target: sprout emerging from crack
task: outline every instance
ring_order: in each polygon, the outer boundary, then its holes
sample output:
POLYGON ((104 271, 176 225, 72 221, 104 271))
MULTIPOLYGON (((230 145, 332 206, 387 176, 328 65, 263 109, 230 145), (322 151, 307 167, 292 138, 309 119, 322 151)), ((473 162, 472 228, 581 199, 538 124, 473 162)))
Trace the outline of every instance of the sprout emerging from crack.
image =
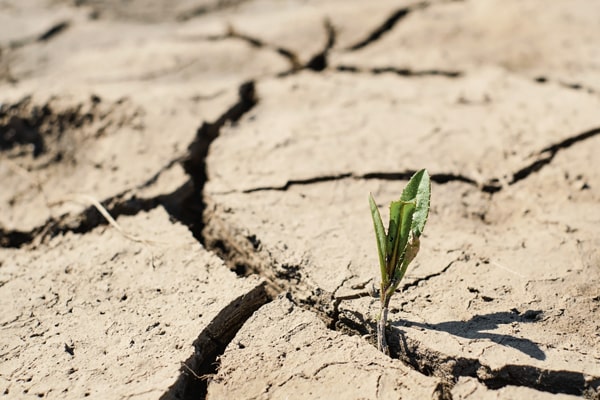
POLYGON ((420 245, 419 238, 423 231, 429 213, 430 195, 430 179, 427 171, 423 169, 413 175, 404 189, 399 200, 391 202, 389 222, 387 233, 385 231, 381 217, 373 196, 369 197, 370 206, 377 243, 381 275, 381 289, 380 294, 381 310, 377 324, 377 338, 379 350, 389 355, 389 351, 385 335, 389 302, 391 298, 405 274, 408 266, 418 253, 420 245))

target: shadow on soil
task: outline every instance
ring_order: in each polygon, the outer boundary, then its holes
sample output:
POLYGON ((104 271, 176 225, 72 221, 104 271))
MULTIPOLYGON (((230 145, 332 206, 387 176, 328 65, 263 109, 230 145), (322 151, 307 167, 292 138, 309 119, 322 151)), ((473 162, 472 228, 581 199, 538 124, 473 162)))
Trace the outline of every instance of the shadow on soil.
MULTIPOLYGON (((400 360, 425 375, 441 377, 451 388, 462 375, 476 378, 489 389, 496 390, 508 385, 529 387, 543 392, 571 394, 591 398, 597 398, 600 386, 600 378, 587 376, 579 371, 553 370, 527 365, 507 364, 497 369, 493 369, 481 363, 478 358, 471 358, 459 356, 453 357, 429 348, 426 344, 407 335, 403 328, 410 327, 446 332, 452 335, 469 339, 486 339, 504 346, 512 347, 537 360, 545 360, 546 355, 537 344, 530 340, 504 334, 492 333, 483 331, 496 329, 502 324, 533 323, 543 318, 543 312, 539 310, 528 310, 523 312, 513 309, 506 312, 499 312, 475 316, 467 321, 449 321, 436 324, 428 324, 404 320, 391 321, 387 336, 392 358, 400 360)), ((337 324, 349 327, 351 332, 372 335, 375 329, 374 324, 364 320, 362 315, 352 313, 351 318, 349 312, 345 310, 337 324)), ((342 330, 336 326, 336 330, 342 330)))
POLYGON ((546 356, 537 344, 528 339, 515 337, 510 335, 487 332, 486 331, 496 329, 501 325, 505 324, 520 323, 532 323, 538 321, 542 315, 542 311, 536 310, 529 310, 521 314, 515 310, 507 312, 499 312, 482 315, 477 315, 467 321, 451 321, 434 324, 421 323, 405 320, 393 325, 399 328, 411 326, 418 327, 426 329, 446 332, 452 335, 470 339, 488 339, 498 344, 516 349, 529 356, 538 360, 545 360, 546 356))

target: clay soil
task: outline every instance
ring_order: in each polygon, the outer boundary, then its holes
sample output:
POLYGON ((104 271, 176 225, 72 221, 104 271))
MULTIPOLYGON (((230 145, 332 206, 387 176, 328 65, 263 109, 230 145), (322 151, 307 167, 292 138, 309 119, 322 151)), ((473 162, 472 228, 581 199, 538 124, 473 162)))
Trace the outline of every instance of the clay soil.
POLYGON ((202 0, 0 0, 0 398, 102 399, 600 399, 600 2, 581 0, 354 1, 202 0), (391 302, 387 334, 391 356, 376 350, 374 334, 379 306, 377 253, 367 199, 371 191, 387 217, 387 204, 397 198, 412 172, 427 167, 432 178, 432 208, 419 253, 391 302))

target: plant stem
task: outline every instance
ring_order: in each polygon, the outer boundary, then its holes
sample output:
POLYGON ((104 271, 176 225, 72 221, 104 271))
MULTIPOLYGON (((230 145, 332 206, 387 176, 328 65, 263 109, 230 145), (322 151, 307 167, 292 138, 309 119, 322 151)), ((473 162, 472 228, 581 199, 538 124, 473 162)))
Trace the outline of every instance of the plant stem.
POLYGON ((389 283, 385 284, 382 280, 380 298, 381 302, 381 310, 378 321, 377 326, 377 333, 378 349, 385 354, 389 356, 389 349, 387 344, 386 335, 386 329, 388 313, 388 308, 391 297, 388 293, 389 287, 389 283))
POLYGON ((388 308, 382 305, 381 314, 380 312, 380 317, 377 324, 377 333, 378 349, 385 354, 389 356, 389 350, 386 339, 386 328, 388 312, 388 308))

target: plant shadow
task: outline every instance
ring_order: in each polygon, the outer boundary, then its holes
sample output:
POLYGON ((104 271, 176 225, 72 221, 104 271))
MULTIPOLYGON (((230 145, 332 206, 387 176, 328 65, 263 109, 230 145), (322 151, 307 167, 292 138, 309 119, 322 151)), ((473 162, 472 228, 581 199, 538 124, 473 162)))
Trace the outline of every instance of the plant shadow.
POLYGON ((505 334, 486 332, 485 331, 495 329, 504 324, 511 324, 515 322, 522 323, 533 323, 541 319, 542 311, 538 310, 527 310, 523 314, 514 309, 509 312, 499 312, 482 315, 476 315, 467 321, 450 321, 433 324, 415 322, 407 320, 401 320, 391 323, 392 326, 401 330, 402 327, 417 327, 426 329, 446 332, 452 335, 470 339, 487 339, 501 345, 511 347, 537 360, 545 360, 546 356, 537 343, 525 338, 521 338, 505 334))

